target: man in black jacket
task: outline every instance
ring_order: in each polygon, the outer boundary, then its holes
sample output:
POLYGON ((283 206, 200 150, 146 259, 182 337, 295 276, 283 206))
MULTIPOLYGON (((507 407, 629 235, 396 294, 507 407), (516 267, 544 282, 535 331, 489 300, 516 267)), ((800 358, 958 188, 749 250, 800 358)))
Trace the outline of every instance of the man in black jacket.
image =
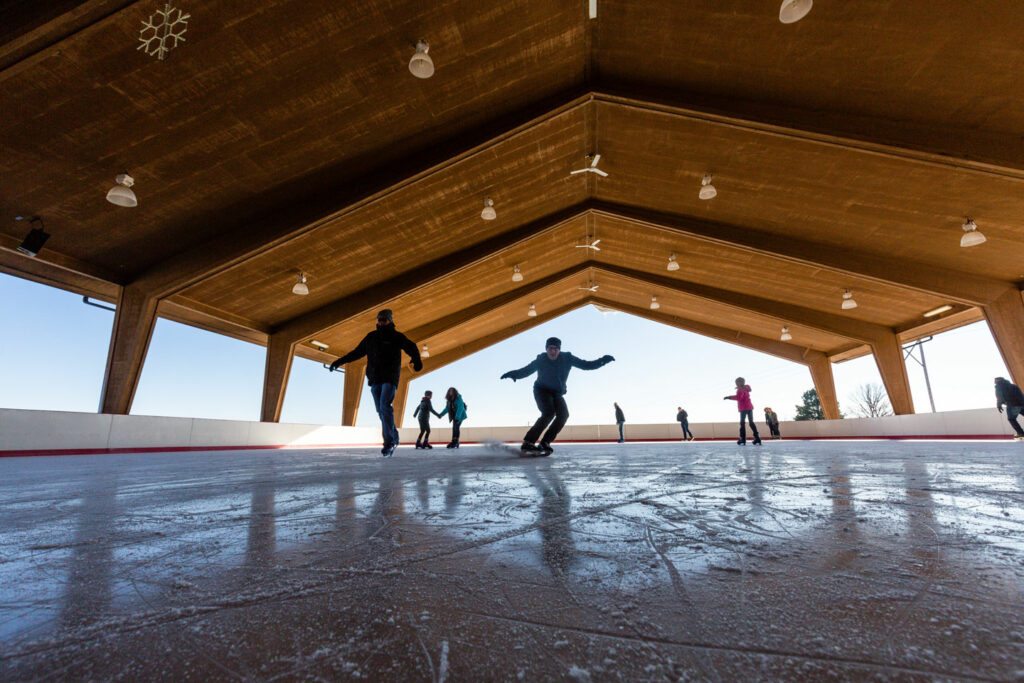
POLYGON ((413 369, 418 372, 423 368, 417 345, 395 329, 392 310, 384 309, 377 314, 377 328, 366 335, 355 349, 334 361, 329 368, 333 372, 342 365, 367 356, 366 376, 382 426, 383 447, 381 453, 385 457, 392 455, 399 442, 399 434, 394 421, 393 402, 401 372, 401 352, 405 351, 410 357, 413 369))
POLYGON ((1024 394, 1018 386, 1001 377, 996 377, 994 381, 997 404, 997 409, 1002 412, 1004 403, 1006 407, 1006 416, 1016 433, 1015 440, 1024 440, 1024 432, 1017 420, 1018 417, 1024 409, 1024 394))
POLYGON ((619 437, 618 443, 624 443, 624 435, 623 428, 625 421, 624 413, 619 405, 614 401, 615 418, 619 433, 619 437))
POLYGON ((548 455, 554 450, 550 445, 566 422, 569 415, 567 405, 563 397, 567 390, 566 380, 572 367, 588 370, 597 369, 615 360, 611 355, 606 355, 596 360, 587 361, 577 358, 570 353, 560 351, 561 341, 553 336, 546 341, 546 353, 539 354, 528 366, 502 374, 501 379, 511 378, 513 381, 524 378, 535 372, 537 376, 534 386, 534 396, 541 415, 525 436, 521 449, 524 453, 534 455, 548 455), (547 429, 539 444, 535 443, 546 426, 547 429))

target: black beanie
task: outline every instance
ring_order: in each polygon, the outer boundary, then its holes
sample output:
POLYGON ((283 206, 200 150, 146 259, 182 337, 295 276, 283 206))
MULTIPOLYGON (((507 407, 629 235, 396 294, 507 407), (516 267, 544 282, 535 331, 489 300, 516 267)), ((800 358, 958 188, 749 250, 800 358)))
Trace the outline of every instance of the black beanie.
POLYGON ((559 350, 561 347, 561 340, 556 337, 552 337, 547 339, 545 346, 545 348, 552 346, 556 346, 559 350))

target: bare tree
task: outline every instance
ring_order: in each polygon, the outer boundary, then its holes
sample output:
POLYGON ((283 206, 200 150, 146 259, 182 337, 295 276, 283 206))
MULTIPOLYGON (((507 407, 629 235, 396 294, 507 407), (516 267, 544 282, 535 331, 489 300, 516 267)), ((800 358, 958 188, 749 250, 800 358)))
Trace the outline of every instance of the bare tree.
POLYGON ((884 387, 876 383, 866 383, 859 386, 854 393, 849 396, 852 404, 852 412, 859 417, 875 417, 888 416, 894 414, 888 400, 884 387))

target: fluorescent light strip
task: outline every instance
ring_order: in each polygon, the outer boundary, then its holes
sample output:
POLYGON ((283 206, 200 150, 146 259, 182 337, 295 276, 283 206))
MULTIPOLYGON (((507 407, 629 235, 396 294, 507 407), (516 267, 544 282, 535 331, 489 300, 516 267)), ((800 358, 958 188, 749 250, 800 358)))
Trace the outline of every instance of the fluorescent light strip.
POLYGON ((952 305, 944 305, 924 313, 923 316, 926 317, 932 317, 952 309, 952 305))

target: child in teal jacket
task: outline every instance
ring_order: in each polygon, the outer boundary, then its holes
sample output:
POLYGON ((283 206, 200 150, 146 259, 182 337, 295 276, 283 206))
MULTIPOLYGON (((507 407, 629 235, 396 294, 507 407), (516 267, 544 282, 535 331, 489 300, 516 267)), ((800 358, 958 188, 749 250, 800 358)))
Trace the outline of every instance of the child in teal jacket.
POLYGON ((466 404, 456 388, 450 387, 445 395, 446 405, 438 417, 447 415, 452 423, 452 439, 447 448, 459 448, 460 430, 461 423, 467 418, 466 404))

